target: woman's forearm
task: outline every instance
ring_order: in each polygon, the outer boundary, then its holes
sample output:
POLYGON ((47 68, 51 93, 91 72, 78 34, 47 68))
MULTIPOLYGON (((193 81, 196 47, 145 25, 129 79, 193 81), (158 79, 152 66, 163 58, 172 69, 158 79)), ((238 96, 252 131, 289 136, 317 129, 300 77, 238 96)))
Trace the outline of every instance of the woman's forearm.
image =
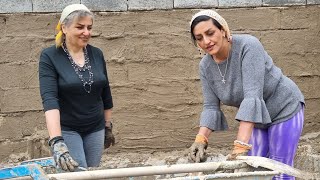
POLYGON ((200 127, 198 134, 204 135, 207 139, 208 138, 212 131, 212 130, 206 127, 200 127))
POLYGON ((112 114, 112 109, 108 109, 104 110, 104 115, 106 123, 106 126, 109 126, 110 122, 111 124, 112 114))
POLYGON ((46 122, 49 135, 50 139, 57 136, 61 136, 61 132, 60 117, 60 113, 58 109, 53 109, 45 112, 46 122))
POLYGON ((238 131, 237 140, 241 141, 245 143, 248 143, 252 134, 253 129, 254 127, 254 123, 245 121, 240 121, 239 129, 238 131))

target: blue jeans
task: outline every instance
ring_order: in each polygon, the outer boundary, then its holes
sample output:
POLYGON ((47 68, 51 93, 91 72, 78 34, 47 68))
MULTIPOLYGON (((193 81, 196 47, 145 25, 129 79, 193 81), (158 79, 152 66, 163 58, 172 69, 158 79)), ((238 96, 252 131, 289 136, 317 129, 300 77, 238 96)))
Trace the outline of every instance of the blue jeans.
POLYGON ((104 141, 105 129, 102 129, 102 130, 95 132, 87 134, 81 134, 75 131, 62 131, 62 135, 67 146, 69 150, 71 157, 80 165, 78 166, 86 168, 89 167, 98 167, 100 164, 100 162, 104 148, 104 141))

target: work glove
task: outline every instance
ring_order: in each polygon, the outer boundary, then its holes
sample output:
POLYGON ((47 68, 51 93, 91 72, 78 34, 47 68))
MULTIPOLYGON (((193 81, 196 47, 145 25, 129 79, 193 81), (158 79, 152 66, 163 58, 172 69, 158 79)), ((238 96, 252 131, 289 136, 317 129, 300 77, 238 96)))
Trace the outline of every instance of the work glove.
POLYGON ((198 134, 196 137, 195 141, 190 148, 189 155, 189 159, 194 162, 198 163, 200 162, 204 162, 206 160, 205 153, 206 148, 207 150, 208 143, 208 139, 203 135, 198 134))
POLYGON ((234 147, 232 153, 227 155, 227 160, 235 160, 237 156, 246 156, 248 155, 248 151, 251 150, 252 146, 253 145, 248 144, 238 140, 235 140, 234 143, 234 147))
POLYGON ((70 154, 62 136, 57 136, 49 140, 49 145, 51 149, 51 153, 53 154, 53 157, 57 167, 60 168, 65 171, 74 171, 77 166, 78 168, 79 164, 75 161, 74 161, 70 154))
POLYGON ((105 132, 104 147, 105 149, 109 148, 112 144, 112 147, 115 143, 115 139, 113 134, 112 131, 113 126, 111 122, 110 124, 110 127, 106 126, 105 128, 105 132))

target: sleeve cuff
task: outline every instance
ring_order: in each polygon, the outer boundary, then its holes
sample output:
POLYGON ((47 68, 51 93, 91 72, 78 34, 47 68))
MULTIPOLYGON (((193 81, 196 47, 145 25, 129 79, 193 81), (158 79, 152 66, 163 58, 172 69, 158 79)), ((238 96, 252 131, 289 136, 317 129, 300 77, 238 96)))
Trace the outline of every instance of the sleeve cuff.
POLYGON ((211 110, 207 109, 208 110, 204 110, 201 114, 200 127, 206 127, 212 130, 216 131, 220 131, 228 129, 228 125, 224 115, 222 111, 211 110))
POLYGON ((53 100, 48 100, 44 102, 43 103, 44 112, 48 111, 49 110, 56 109, 60 109, 60 107, 58 101, 59 100, 51 99, 53 100))
POLYGON ((113 108, 113 103, 112 99, 113 98, 109 99, 103 101, 105 111, 107 109, 109 109, 113 108))
POLYGON ((261 100, 257 98, 245 98, 241 103, 238 111, 236 115, 236 119, 238 120, 242 120, 251 122, 263 124, 267 124, 272 123, 271 119, 264 100, 261 100))

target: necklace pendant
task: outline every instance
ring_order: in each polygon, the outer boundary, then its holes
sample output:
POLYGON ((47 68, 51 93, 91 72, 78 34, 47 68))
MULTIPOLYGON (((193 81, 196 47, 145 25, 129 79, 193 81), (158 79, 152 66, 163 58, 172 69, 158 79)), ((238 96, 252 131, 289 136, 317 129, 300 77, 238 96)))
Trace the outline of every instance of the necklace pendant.
POLYGON ((91 91, 91 84, 85 83, 87 84, 83 85, 85 91, 89 94, 91 91))
POLYGON ((223 77, 222 82, 225 84, 226 81, 223 77))

